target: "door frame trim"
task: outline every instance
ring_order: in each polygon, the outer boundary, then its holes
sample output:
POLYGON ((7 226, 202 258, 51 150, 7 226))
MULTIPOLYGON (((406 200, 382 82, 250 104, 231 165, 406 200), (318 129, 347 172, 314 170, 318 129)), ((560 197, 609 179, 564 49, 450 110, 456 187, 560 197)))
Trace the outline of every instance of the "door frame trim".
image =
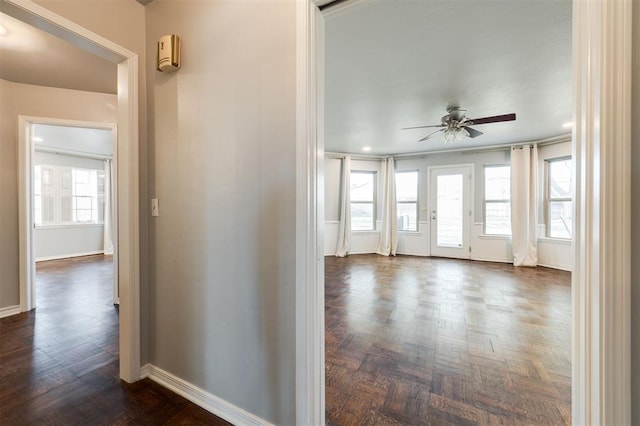
MULTIPOLYGON (((33 179, 35 145, 32 138, 31 129, 34 124, 55 125, 60 126, 110 130, 113 138, 113 151, 112 158, 114 171, 117 177, 117 127, 115 123, 96 122, 18 115, 18 168, 20 241, 24 240, 20 254, 21 267, 20 272, 20 306, 21 312, 29 311, 35 308, 35 265, 36 261, 34 239, 35 233, 32 201, 34 196, 33 179)), ((114 270, 114 304, 117 299, 118 253, 117 237, 114 242, 113 266, 114 270)), ((117 206, 118 182, 115 178, 113 190, 116 196, 116 208, 117 206)), ((113 221, 113 227, 116 236, 118 227, 116 215, 113 221)))
MULTIPOLYGON (((139 123, 138 56, 133 52, 29 0, 0 0, 0 11, 26 23, 39 28, 53 35, 117 64, 118 87, 117 92, 118 116, 117 120, 119 149, 117 155, 118 168, 116 181, 128 183, 119 186, 117 220, 119 226, 118 233, 118 249, 120 302, 119 315, 119 344, 120 378, 128 382, 140 380, 140 248, 139 209, 139 123)), ((26 233, 24 229, 26 206, 23 199, 20 206, 21 227, 20 234, 20 287, 26 286, 26 233)))
POLYGON ((574 270, 572 276, 573 329, 572 390, 572 421, 576 424, 631 424, 631 369, 630 364, 631 342, 630 321, 631 253, 631 81, 632 1, 573 0, 574 106, 573 154, 574 162, 574 270))
MULTIPOLYGON (((572 282, 573 323, 572 344, 572 421, 576 424, 631 424, 630 367, 630 229, 631 73, 631 17, 632 1, 573 0, 574 119, 573 144, 575 164, 575 223, 574 254, 576 261, 572 282)), ((297 212, 296 339, 296 419, 299 424, 324 424, 324 345, 322 278, 318 273, 323 259, 313 252, 322 240, 323 224, 312 212, 318 205, 319 174, 318 163, 323 161, 321 123, 323 105, 322 92, 324 83, 322 77, 324 46, 321 15, 314 0, 297 0, 297 93, 298 198, 297 212)))
MULTIPOLYGON (((434 225, 431 212, 433 210, 431 202, 432 189, 432 171, 437 170, 457 168, 469 168, 471 173, 471 181, 469 189, 470 205, 470 211, 471 213, 468 220, 467 239, 468 237, 468 247, 471 248, 473 226, 474 220, 475 182, 475 164, 471 163, 466 163, 462 164, 440 165, 427 166, 427 190, 428 198, 427 202, 429 215, 429 256, 434 256, 432 248, 433 239, 436 238, 433 227, 434 225)), ((468 255, 465 259, 471 259, 471 251, 469 251, 468 255)))

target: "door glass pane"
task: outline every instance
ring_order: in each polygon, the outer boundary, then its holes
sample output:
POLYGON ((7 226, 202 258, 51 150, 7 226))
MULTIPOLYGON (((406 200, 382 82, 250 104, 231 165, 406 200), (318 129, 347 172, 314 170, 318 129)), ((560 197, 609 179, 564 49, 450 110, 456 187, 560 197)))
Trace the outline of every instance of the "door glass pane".
POLYGON ((463 243, 463 174, 457 174, 455 175, 443 175, 437 176, 437 245, 441 247, 462 247, 463 243))

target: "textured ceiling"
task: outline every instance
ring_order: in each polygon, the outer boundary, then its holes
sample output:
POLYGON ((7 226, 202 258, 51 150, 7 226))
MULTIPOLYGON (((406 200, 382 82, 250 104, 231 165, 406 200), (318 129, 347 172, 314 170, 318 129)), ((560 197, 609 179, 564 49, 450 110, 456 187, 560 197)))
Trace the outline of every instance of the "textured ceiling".
POLYGON ((367 0, 347 9, 341 14, 328 14, 326 23, 325 146, 327 151, 362 153, 365 146, 370 146, 372 154, 405 153, 501 144, 542 139, 569 133, 562 125, 572 119, 571 0, 450 1, 367 0), (403 127, 438 124, 449 106, 459 106, 468 110, 467 116, 473 118, 512 113, 518 115, 515 122, 480 125, 474 127, 485 134, 477 138, 446 145, 439 137, 422 143, 416 142, 428 134, 430 129, 399 130, 403 127))
POLYGON ((13 82, 62 88, 115 94, 117 90, 117 65, 85 51, 69 43, 7 15, 0 13, 0 46, 0 78, 13 82))

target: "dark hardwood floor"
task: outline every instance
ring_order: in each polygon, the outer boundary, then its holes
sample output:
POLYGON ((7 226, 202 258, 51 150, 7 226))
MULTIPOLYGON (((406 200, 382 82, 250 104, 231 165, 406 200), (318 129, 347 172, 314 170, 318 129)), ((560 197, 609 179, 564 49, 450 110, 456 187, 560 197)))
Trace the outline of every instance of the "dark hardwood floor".
POLYGON ((228 423, 147 379, 130 385, 119 380, 118 353, 118 312, 112 303, 112 283, 113 270, 111 257, 91 256, 37 263, 36 311, 0 319, 0 425, 54 424, 58 425, 191 424, 224 425, 228 423))
POLYGON ((326 257, 326 308, 326 399, 327 421, 334 425, 507 424, 555 425, 571 423, 571 308, 570 273, 544 268, 518 268, 505 264, 404 256, 352 255, 346 258, 326 257))

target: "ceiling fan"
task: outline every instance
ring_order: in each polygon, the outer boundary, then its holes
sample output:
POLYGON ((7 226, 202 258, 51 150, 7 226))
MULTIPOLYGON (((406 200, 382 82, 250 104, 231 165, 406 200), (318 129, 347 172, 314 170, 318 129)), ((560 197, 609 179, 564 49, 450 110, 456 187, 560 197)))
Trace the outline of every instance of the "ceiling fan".
POLYGON ((442 131, 443 140, 448 143, 465 139, 466 137, 474 138, 483 134, 483 133, 468 126, 507 121, 512 121, 516 119, 516 113, 472 119, 466 117, 466 109, 462 109, 458 107, 449 107, 447 110, 447 115, 443 116, 441 120, 441 124, 433 125, 410 127, 402 128, 402 130, 426 128, 440 128, 419 140, 419 142, 425 141, 433 137, 442 131))

